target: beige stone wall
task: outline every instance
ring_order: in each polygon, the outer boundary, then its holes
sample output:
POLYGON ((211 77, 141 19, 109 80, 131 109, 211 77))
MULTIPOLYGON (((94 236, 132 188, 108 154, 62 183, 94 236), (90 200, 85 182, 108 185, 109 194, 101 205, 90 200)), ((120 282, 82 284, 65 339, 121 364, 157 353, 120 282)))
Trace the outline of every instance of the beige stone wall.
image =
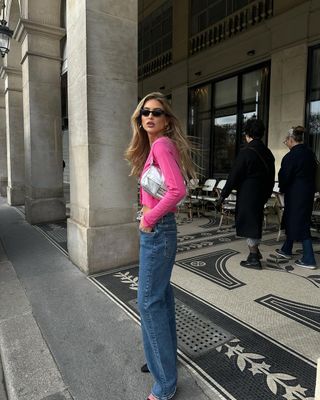
POLYGON ((306 83, 307 71, 307 44, 302 44, 281 50, 272 54, 271 63, 272 70, 271 75, 270 100, 269 121, 269 146, 272 150, 276 159, 276 171, 280 166, 281 159, 288 150, 283 142, 288 130, 293 126, 304 124, 306 83))
MULTIPOLYGON (((274 0, 275 11, 274 16, 250 29, 186 59, 182 57, 177 44, 173 44, 173 59, 177 61, 168 68, 140 82, 139 87, 139 95, 146 93, 164 86, 167 94, 171 93, 174 100, 174 93, 182 93, 183 89, 232 73, 267 60, 271 60, 271 82, 269 124, 269 145, 275 154, 277 167, 286 151, 282 143, 283 134, 294 124, 304 124, 307 71, 307 54, 309 46, 320 43, 320 0, 291 0, 286 1, 274 0), (251 50, 255 50, 255 54, 251 56, 247 54, 251 50)), ((182 17, 181 31, 177 28, 175 37, 180 39, 184 29, 185 19, 184 11, 174 10, 174 15, 182 17)), ((178 110, 183 120, 187 121, 187 112, 184 105, 178 110), (182 108, 186 114, 181 115, 182 108)), ((175 20, 174 26, 179 25, 179 21, 175 20)), ((173 3, 179 6, 178 1, 173 3)), ((178 102, 174 104, 179 107, 178 102)))
POLYGON ((187 134, 188 130, 188 117, 187 119, 188 113, 188 90, 187 86, 183 86, 172 90, 172 106, 174 111, 176 115, 179 119, 181 123, 183 129, 187 134))
POLYGON ((305 3, 305 0, 275 0, 273 1, 274 7, 274 15, 277 15, 285 12, 303 3, 305 3))

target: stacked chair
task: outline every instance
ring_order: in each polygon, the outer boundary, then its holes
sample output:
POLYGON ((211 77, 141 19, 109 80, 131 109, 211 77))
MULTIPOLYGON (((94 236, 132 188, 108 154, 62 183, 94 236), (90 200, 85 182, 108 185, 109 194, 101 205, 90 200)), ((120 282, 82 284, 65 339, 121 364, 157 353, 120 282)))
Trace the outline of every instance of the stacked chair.
MULTIPOLYGON (((234 219, 236 204, 236 193, 234 190, 225 200, 221 208, 221 214, 220 218, 219 227, 218 229, 222 229, 221 228, 224 218, 233 220, 234 219)), ((219 197, 221 196, 221 192, 224 186, 225 186, 226 180, 222 179, 224 180, 220 180, 216 188, 218 196, 219 197)))
POLYGON ((273 190, 273 194, 272 196, 276 199, 275 203, 274 208, 277 218, 278 226, 278 230, 277 241, 281 240, 280 239, 281 233, 281 225, 282 217, 284 209, 284 196, 281 192, 280 194, 279 186, 278 182, 275 182, 273 190))
POLYGON ((189 193, 187 202, 189 207, 189 218, 192 219, 193 214, 196 212, 199 218, 200 212, 203 213, 208 209, 209 205, 214 205, 218 198, 216 194, 215 188, 217 180, 215 179, 207 179, 203 185, 199 187, 199 180, 191 179, 188 186, 189 193))
POLYGON ((217 197, 213 195, 217 192, 215 192, 215 188, 217 180, 215 179, 207 179, 204 184, 201 188, 199 193, 197 195, 197 199, 200 203, 202 212, 204 212, 210 204, 214 204, 217 199, 217 197))

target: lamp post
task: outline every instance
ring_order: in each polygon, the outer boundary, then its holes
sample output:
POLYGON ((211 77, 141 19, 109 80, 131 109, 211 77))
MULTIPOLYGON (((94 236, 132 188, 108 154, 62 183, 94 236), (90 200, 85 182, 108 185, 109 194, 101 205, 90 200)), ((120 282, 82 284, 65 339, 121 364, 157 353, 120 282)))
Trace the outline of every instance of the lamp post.
POLYGON ((0 21, 0 53, 3 58, 9 51, 10 49, 10 40, 13 34, 13 31, 8 28, 10 27, 7 27, 7 22, 4 18, 5 14, 5 0, 3 0, 2 3, 2 18, 0 21))

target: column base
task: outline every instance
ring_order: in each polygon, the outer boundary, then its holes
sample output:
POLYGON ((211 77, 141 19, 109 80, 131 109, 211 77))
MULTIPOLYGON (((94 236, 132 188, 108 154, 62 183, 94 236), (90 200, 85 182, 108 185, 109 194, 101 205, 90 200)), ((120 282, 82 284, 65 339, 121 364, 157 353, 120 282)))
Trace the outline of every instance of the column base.
POLYGON ((1 177, 0 180, 0 195, 3 197, 7 197, 7 191, 8 181, 7 177, 1 177))
POLYGON ((62 220, 66 219, 66 210, 65 203, 63 198, 31 199, 33 198, 25 197, 25 209, 26 221, 32 224, 50 222, 62 220))
POLYGON ((138 262, 139 242, 138 228, 137 223, 130 223, 118 225, 111 225, 100 227, 86 227, 69 218, 67 230, 68 238, 68 250, 71 261, 85 273, 89 275, 109 269, 138 262))
POLYGON ((7 186, 7 201, 9 205, 14 206, 24 205, 25 203, 25 191, 24 187, 20 186, 16 186, 12 187, 11 186, 7 186))

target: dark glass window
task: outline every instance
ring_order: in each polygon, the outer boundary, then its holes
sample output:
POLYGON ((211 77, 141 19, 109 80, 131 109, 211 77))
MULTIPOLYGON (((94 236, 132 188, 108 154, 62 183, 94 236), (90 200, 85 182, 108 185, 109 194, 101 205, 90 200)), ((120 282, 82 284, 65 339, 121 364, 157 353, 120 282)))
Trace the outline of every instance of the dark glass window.
POLYGON ((213 170, 219 173, 229 171, 236 154, 236 144, 237 122, 237 99, 238 77, 234 77, 220 81, 214 84, 214 93, 215 93, 213 106, 214 110, 214 117, 213 121, 214 133, 212 140, 214 152, 213 163, 213 170))
POLYGON ((269 63, 249 70, 242 71, 232 76, 210 82, 204 85, 190 89, 189 123, 191 135, 198 139, 200 149, 197 164, 203 169, 199 171, 206 177, 226 176, 229 172, 242 143, 243 126, 246 120, 253 117, 262 119, 267 127, 268 123, 269 77, 270 68, 269 63))
POLYGON ((306 115, 307 127, 309 134, 309 144, 317 156, 318 159, 320 159, 320 46, 310 48, 309 55, 308 87, 307 100, 307 111, 306 115))
POLYGON ((207 176, 207 171, 209 171, 210 165, 210 142, 211 120, 212 116, 211 103, 212 103, 211 96, 212 84, 204 85, 191 90, 190 95, 190 103, 193 105, 190 107, 189 124, 189 128, 190 134, 196 141, 199 146, 199 148, 195 155, 195 160, 194 160, 199 168, 199 172, 203 175, 207 176))
POLYGON ((165 2, 162 6, 157 9, 140 22, 138 28, 138 58, 139 66, 144 64, 157 57, 163 53, 169 51, 172 47, 172 0, 170 0, 165 2))
POLYGON ((191 34, 192 36, 206 29, 210 26, 225 18, 240 9, 246 6, 254 0, 191 0, 191 6, 190 10, 191 20, 191 34))

